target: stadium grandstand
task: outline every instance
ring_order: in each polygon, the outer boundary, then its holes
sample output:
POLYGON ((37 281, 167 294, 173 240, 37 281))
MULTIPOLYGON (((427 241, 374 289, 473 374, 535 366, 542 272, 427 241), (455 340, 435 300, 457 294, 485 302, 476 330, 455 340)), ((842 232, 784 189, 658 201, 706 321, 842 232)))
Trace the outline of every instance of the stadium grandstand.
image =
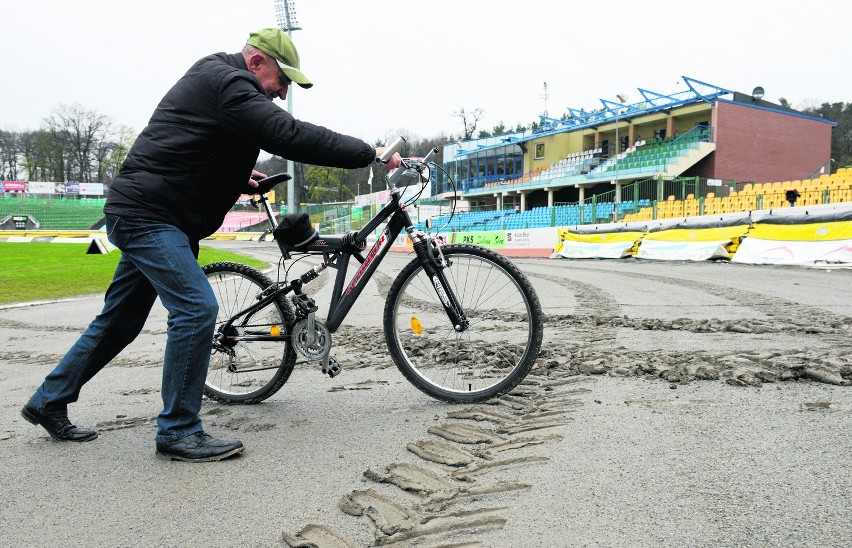
MULTIPOLYGON (((789 206, 785 198, 786 190, 797 190, 801 196, 799 206, 850 201, 851 172, 844 167, 831 174, 831 137, 835 122, 813 117, 764 100, 761 87, 748 94, 736 92, 684 76, 685 90, 667 94, 638 88, 638 100, 631 103, 621 94, 614 100, 601 99, 601 108, 594 111, 570 108, 558 119, 542 116, 536 129, 452 143, 443 148, 443 166, 453 183, 445 177, 433 182, 433 199, 454 202, 456 214, 447 229, 466 231, 547 227, 619 221, 664 219, 789 206)), ((448 216, 432 220, 434 226, 443 226, 448 216)))
POLYGON ((4 193, 0 200, 0 230, 28 229, 51 230, 66 230, 83 231, 96 229, 103 224, 103 206, 106 199, 100 198, 61 198, 57 196, 35 197, 8 193, 4 193))

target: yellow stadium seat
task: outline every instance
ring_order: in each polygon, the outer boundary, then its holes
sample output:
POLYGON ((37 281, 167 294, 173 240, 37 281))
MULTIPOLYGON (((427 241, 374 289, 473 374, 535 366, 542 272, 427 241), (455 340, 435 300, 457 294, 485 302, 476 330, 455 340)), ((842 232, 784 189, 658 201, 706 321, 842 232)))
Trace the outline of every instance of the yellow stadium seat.
POLYGON ((769 195, 770 199, 770 208, 775 208, 782 207, 787 203, 785 199, 784 193, 780 192, 774 192, 769 195))
POLYGON ((820 204, 821 192, 814 190, 812 186, 801 191, 801 196, 797 202, 798 204, 806 206, 816 205, 820 204))
POLYGON ((755 195, 749 195, 741 197, 741 204, 744 210, 752 210, 756 208, 757 199, 755 195))
POLYGON ((741 211, 740 205, 738 200, 733 200, 729 202, 728 207, 728 212, 737 212, 741 211))
POLYGON ((744 192, 753 190, 753 185, 750 183, 746 183, 740 191, 740 192, 744 192))

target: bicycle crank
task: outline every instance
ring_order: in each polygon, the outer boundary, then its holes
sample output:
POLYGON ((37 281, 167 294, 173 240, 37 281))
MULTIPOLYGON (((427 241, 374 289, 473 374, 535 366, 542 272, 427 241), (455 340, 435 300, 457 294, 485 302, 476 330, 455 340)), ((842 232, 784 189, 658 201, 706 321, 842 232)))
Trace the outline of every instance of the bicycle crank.
POLYGON ((342 370, 341 366, 333 359, 329 355, 331 347, 331 334, 323 324, 310 317, 299 321, 293 327, 292 341, 295 349, 301 356, 310 361, 322 361, 322 372, 333 378, 339 374, 342 370))

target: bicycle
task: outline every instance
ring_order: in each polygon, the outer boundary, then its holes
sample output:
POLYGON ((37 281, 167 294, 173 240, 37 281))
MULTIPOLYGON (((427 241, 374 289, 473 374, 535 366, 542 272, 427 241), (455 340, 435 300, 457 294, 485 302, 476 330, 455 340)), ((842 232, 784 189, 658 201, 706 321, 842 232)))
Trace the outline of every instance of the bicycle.
MULTIPOLYGON (((218 299, 219 313, 205 389, 206 396, 224 403, 256 404, 272 396, 285 384, 297 364, 320 361, 322 372, 334 378, 342 368, 331 355, 331 334, 337 330, 400 233, 405 229, 416 257, 400 271, 388 292, 383 315, 385 340, 395 365, 414 386, 436 399, 451 402, 480 402, 507 392, 524 380, 540 350, 544 332, 540 303, 530 282, 513 263, 495 251, 469 244, 443 244, 440 238, 416 229, 406 208, 418 199, 428 181, 430 158, 439 151, 435 148, 422 160, 407 158, 388 179, 389 203, 360 229, 341 236, 319 236, 305 213, 285 215, 279 224, 265 194, 275 185, 291 177, 283 173, 259 181, 259 200, 269 220, 272 234, 285 261, 310 256, 323 257, 320 263, 295 279, 274 282, 256 268, 233 262, 212 263, 203 267, 218 299), (318 305, 302 288, 328 268, 337 269, 326 321, 317 319, 318 305), (414 179, 421 187, 415 197, 404 202, 397 181, 414 179), (372 248, 363 255, 368 236, 385 223, 372 248), (360 265, 347 281, 348 265, 353 257, 360 265)), ((380 159, 385 163, 404 142, 400 137, 380 159)))

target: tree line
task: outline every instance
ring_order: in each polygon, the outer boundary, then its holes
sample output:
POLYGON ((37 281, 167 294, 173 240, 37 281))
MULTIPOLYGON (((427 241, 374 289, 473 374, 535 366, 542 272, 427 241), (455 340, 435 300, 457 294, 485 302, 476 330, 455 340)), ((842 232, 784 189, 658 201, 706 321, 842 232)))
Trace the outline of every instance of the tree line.
POLYGON ((71 106, 62 105, 44 120, 41 129, 19 132, 0 130, 0 179, 57 182, 108 183, 117 173, 135 137, 133 131, 126 126, 118 126, 107 116, 76 104, 71 106))
MULTIPOLYGON (((104 114, 76 105, 62 105, 49 115, 38 130, 19 132, 0 130, 0 180, 12 180, 99 183, 107 185, 117 173, 136 136, 131 128, 117 124, 104 114)), ((369 187, 370 167, 352 170, 306 165, 296 163, 294 176, 297 203, 322 203, 351 201, 355 195, 385 189, 379 178, 384 174, 378 170, 374 171, 374 184, 369 187)), ((451 114, 458 120, 462 130, 455 136, 442 134, 431 138, 423 138, 411 135, 405 130, 396 130, 375 141, 373 146, 384 146, 401 135, 408 141, 401 152, 403 156, 424 156, 435 146, 441 151, 445 144, 458 140, 466 140, 537 128, 539 123, 518 124, 511 131, 502 121, 490 129, 479 128, 484 112, 481 108, 467 109, 461 107, 451 114)), ((852 165, 852 103, 837 102, 801 109, 802 114, 839 122, 832 132, 831 157, 833 161, 832 169, 852 165)), ((257 170, 269 174, 287 171, 286 161, 278 156, 258 162, 257 170)), ((782 107, 791 108, 783 97, 780 101, 782 107)), ((434 159, 439 166, 443 163, 440 154, 434 159)))
MULTIPOLYGON (((811 107, 799 110, 804 114, 837 122, 838 124, 833 130, 831 148, 832 173, 838 167, 852 166, 852 103, 834 102, 836 103, 823 103, 818 107, 811 107)), ((790 107, 788 103, 782 97, 780 101, 782 106, 790 107)))

